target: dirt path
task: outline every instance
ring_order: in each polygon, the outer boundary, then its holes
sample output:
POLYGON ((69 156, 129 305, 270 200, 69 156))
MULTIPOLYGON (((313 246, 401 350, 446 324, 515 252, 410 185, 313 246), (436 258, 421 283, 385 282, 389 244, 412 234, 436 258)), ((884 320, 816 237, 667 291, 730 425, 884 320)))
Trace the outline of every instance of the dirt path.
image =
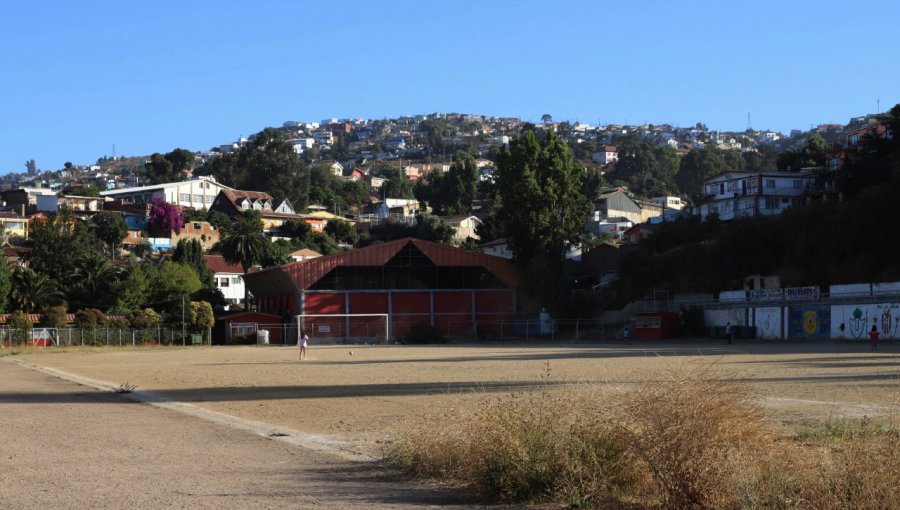
POLYGON ((478 508, 470 499, 398 480, 376 463, 350 461, 174 411, 138 403, 108 391, 101 391, 61 379, 0 359, 0 508, 126 508, 133 509, 184 508, 270 508, 367 509, 478 508))

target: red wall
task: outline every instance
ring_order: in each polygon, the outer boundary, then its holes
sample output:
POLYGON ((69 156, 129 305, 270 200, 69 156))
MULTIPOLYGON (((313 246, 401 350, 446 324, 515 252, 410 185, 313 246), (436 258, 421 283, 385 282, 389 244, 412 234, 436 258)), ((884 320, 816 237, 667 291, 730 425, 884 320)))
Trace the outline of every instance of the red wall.
POLYGON ((388 295, 385 293, 357 293, 349 292, 349 313, 356 314, 384 313, 388 313, 388 295))
POLYGON ((346 313, 344 308, 345 302, 345 293, 306 293, 304 300, 304 314, 341 314, 346 313))

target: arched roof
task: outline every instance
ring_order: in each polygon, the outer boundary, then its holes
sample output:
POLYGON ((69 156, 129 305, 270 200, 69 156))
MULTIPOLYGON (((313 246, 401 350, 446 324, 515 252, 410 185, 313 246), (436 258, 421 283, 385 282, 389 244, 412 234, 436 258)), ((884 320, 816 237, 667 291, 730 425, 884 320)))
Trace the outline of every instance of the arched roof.
POLYGON ((481 267, 509 287, 516 288, 519 282, 519 275, 513 263, 507 259, 413 238, 406 238, 389 242, 331 255, 286 264, 247 275, 246 282, 250 290, 257 298, 291 294, 308 289, 335 268, 341 266, 383 266, 406 246, 411 244, 421 251, 437 267, 481 267))

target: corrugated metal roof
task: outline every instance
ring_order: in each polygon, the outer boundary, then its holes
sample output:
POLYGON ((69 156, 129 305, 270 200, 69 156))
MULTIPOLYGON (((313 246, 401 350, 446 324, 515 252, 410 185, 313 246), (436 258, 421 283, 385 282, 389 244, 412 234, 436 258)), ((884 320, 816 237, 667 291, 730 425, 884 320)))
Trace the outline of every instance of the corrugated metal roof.
POLYGON ((519 282, 518 272, 510 260, 480 253, 413 238, 406 238, 398 240, 340 253, 287 264, 248 275, 246 283, 255 297, 267 297, 295 293, 309 288, 333 269, 339 266, 381 266, 385 264, 407 245, 412 244, 437 266, 450 267, 466 266, 471 267, 482 267, 511 288, 517 287, 519 282))

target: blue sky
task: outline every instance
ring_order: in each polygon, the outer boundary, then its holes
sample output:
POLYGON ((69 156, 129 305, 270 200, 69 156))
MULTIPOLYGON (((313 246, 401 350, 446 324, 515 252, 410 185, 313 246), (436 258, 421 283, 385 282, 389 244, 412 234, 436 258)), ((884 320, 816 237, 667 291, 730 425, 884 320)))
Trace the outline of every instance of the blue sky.
POLYGON ((67 161, 85 165, 106 154, 141 155, 175 149, 205 150, 288 120, 315 121, 332 117, 382 118, 429 112, 457 112, 520 117, 536 121, 546 112, 556 119, 597 123, 705 123, 712 129, 744 130, 750 112, 753 128, 786 131, 826 122, 846 122, 851 116, 874 112, 879 98, 882 112, 900 101, 900 40, 897 36, 900 2, 875 0, 852 3, 833 1, 750 2, 596 1, 269 1, 63 1, 19 2, 0 0, 0 174, 23 171, 30 158, 42 169, 58 169, 67 161))

